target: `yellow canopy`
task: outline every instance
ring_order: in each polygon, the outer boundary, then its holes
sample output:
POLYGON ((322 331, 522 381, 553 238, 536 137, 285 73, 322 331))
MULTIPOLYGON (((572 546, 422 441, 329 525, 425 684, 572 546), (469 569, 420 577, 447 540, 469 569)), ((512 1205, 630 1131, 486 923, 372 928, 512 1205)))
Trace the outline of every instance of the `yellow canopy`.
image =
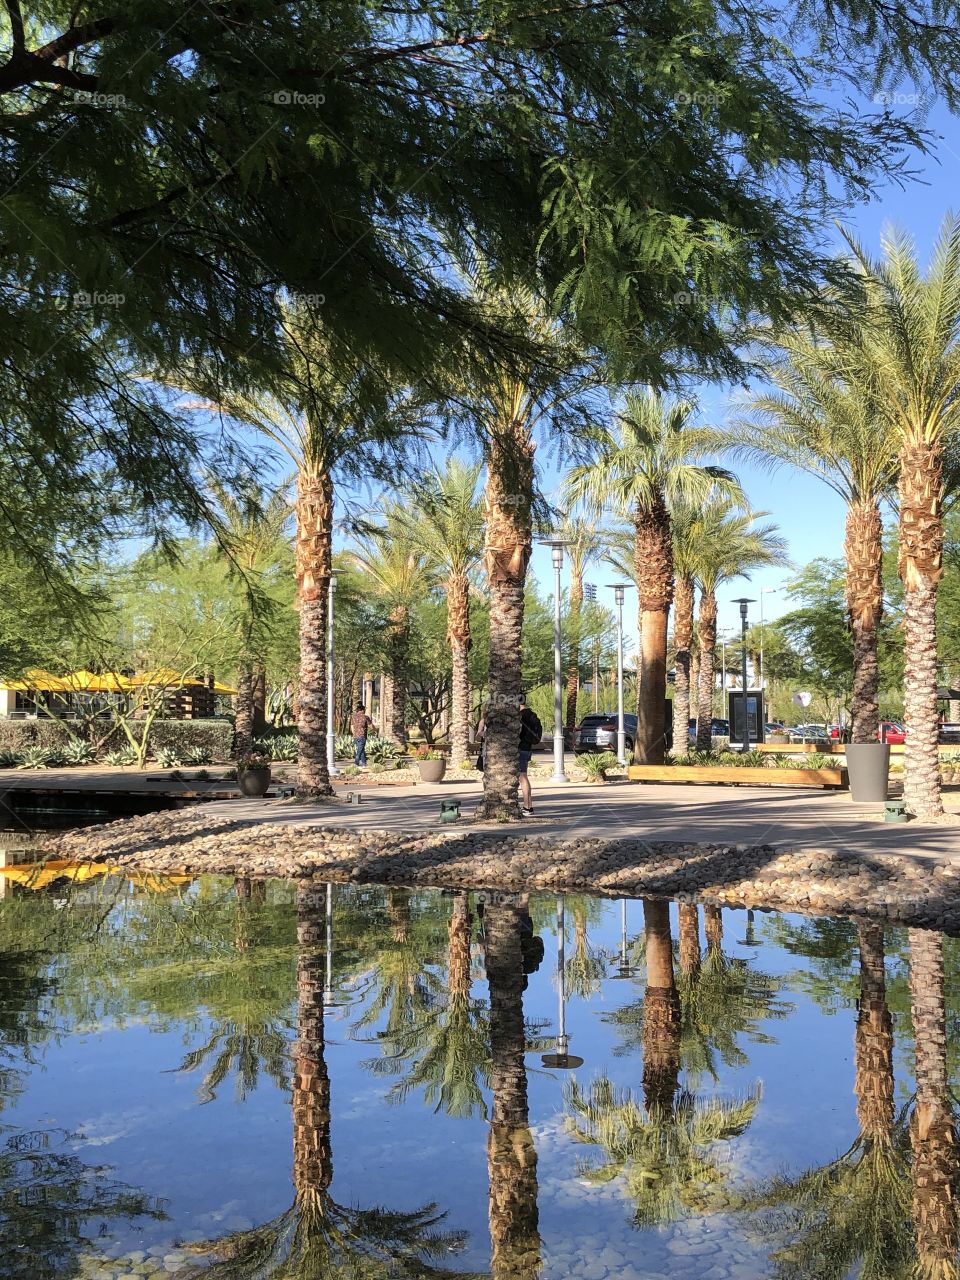
MULTIPOLYGON (((127 687, 137 687, 158 686, 172 688, 206 686, 206 682, 198 675, 186 675, 170 668, 160 668, 155 670, 141 673, 131 678, 128 683, 127 687)), ((219 682, 215 682, 212 688, 213 692, 232 696, 236 694, 236 690, 219 682)))
POLYGON ((131 689, 131 682, 121 674, 107 673, 95 673, 88 670, 82 670, 71 673, 63 679, 73 690, 85 692, 123 692, 131 689))
POLYGON ((42 669, 33 669, 25 672, 23 679, 18 681, 8 681, 4 687, 19 691, 54 692, 64 693, 74 691, 76 687, 72 685, 65 679, 42 669))
POLYGON ((82 883, 106 874, 117 873, 141 887, 154 891, 165 892, 177 886, 191 883, 193 877, 181 874, 161 875, 145 872, 132 872, 105 862, 77 862, 70 860, 49 860, 42 863, 28 863, 0 866, 0 875, 33 890, 39 890, 60 879, 68 879, 75 883, 82 883))

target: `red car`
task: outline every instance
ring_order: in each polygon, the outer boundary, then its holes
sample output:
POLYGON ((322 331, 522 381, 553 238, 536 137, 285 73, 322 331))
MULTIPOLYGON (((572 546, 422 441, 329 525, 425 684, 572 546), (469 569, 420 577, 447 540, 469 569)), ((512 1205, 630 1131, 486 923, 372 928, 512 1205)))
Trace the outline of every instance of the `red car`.
POLYGON ((906 737, 906 732, 903 726, 897 722, 889 721, 881 721, 878 732, 878 740, 894 745, 904 744, 906 737))

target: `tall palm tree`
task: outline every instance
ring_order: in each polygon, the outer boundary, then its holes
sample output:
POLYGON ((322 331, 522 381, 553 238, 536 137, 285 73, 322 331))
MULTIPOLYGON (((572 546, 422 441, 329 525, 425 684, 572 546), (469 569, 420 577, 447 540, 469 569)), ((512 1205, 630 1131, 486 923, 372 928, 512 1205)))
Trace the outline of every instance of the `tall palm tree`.
POLYGON ((568 543, 567 550, 570 563, 570 584, 567 614, 570 639, 566 693, 565 726, 571 733, 576 724, 578 695, 582 610, 584 598, 584 575, 588 564, 596 559, 603 546, 604 539, 597 520, 574 514, 562 517, 557 534, 568 543))
POLYGON ((906 730, 904 796, 911 811, 925 819, 942 814, 938 752, 936 611, 938 587, 942 572, 945 446, 960 425, 960 221, 950 218, 944 222, 927 273, 921 272, 912 241, 904 232, 891 232, 884 237, 882 258, 873 261, 859 245, 851 244, 861 274, 866 317, 853 316, 853 337, 847 348, 850 380, 863 380, 898 440, 899 574, 904 586, 904 717, 906 730))
POLYGON ((509 903, 497 902, 488 905, 484 918, 486 972, 489 986, 492 1108, 488 1135, 489 1217, 492 1251, 491 1280, 534 1280, 539 1271, 541 1251, 538 1217, 537 1153, 530 1130, 525 1060, 526 1041, 522 995, 526 984, 521 937, 521 909, 509 903))
POLYGON ((518 799, 522 631, 526 574, 532 548, 536 496, 535 431, 544 424, 563 431, 584 423, 591 411, 584 394, 595 382, 582 351, 557 321, 544 295, 531 288, 503 282, 475 246, 461 258, 460 270, 481 319, 494 330, 511 336, 512 351, 501 358, 490 355, 489 343, 477 348, 461 345, 463 375, 451 398, 459 404, 463 423, 479 443, 487 470, 485 497, 486 542, 484 556, 490 603, 489 665, 482 816, 494 820, 519 818, 518 799))
POLYGON ((882 414, 864 382, 845 376, 843 351, 807 330, 793 330, 770 345, 764 372, 772 388, 751 400, 744 415, 734 420, 729 433, 736 453, 774 469, 785 465, 815 476, 841 497, 847 507, 844 553, 846 568, 846 601, 853 640, 854 668, 851 710, 853 743, 876 742, 879 719, 878 631, 883 607, 881 500, 889 494, 897 474, 899 433, 890 418, 882 414))
POLYGON ((717 447, 720 437, 714 429, 690 425, 696 407, 689 401, 669 401, 651 391, 627 395, 615 429, 597 425, 589 432, 594 457, 570 470, 566 486, 567 497, 599 513, 609 508, 633 520, 635 576, 638 588, 641 661, 638 696, 638 728, 634 758, 641 763, 663 763, 665 747, 667 620, 675 589, 670 506, 678 501, 699 505, 718 487, 732 497, 740 497, 739 485, 731 474, 720 467, 701 465, 700 460, 717 447))
POLYGON ((687 747, 691 705, 692 669, 692 651, 695 635, 695 586, 699 549, 697 535, 700 509, 687 503, 677 503, 671 511, 671 518, 675 575, 675 590, 673 606, 673 636, 675 655, 675 675, 673 705, 673 743, 675 752, 684 752, 687 747))
POLYGON ((385 639, 389 677, 385 710, 387 735, 397 744, 405 745, 407 740, 406 716, 411 613, 413 608, 436 584, 436 574, 426 554, 410 539, 407 515, 401 504, 387 504, 384 524, 365 526, 362 545, 350 552, 354 564, 366 574, 373 590, 386 605, 389 620, 385 639))
POLYGON ((917 1274, 927 1280, 955 1280, 960 1273, 957 1261, 958 1241, 958 1212, 955 1189, 959 1166, 955 1120, 948 1079, 943 946, 943 936, 930 930, 910 929, 909 934, 911 1017, 914 1032, 916 1100, 910 1131, 913 1154, 913 1211, 917 1258, 917 1274))
POLYGON ((737 506, 726 497, 718 496, 704 506, 691 538, 699 549, 696 553, 696 575, 700 590, 698 637, 700 658, 696 746, 698 750, 710 750, 717 627, 717 589, 724 582, 741 576, 749 578, 751 570, 766 565, 786 563, 786 543, 775 534, 776 525, 755 523, 762 513, 754 513, 737 506))
POLYGON ((199 369, 186 374, 178 385, 205 398, 184 407, 212 411, 257 430, 292 462, 296 478, 295 570, 299 619, 300 671, 297 697, 299 750, 299 791, 304 798, 332 794, 327 761, 326 726, 326 643, 328 590, 331 572, 336 476, 350 476, 367 480, 380 469, 396 475, 401 460, 424 430, 411 401, 387 370, 370 361, 360 361, 335 345, 310 309, 291 304, 283 313, 284 364, 274 386, 265 390, 224 394, 214 371, 199 369))
POLYGON ((484 530, 483 509, 476 493, 482 465, 449 459, 443 469, 428 474, 408 491, 416 503, 416 511, 396 513, 406 526, 408 541, 425 555, 430 565, 442 574, 447 614, 447 638, 452 654, 451 710, 450 723, 451 764, 456 769, 468 756, 471 705, 468 663, 472 640, 470 618, 471 579, 483 556, 484 530))
POLYGON ((219 547, 230 568, 240 579, 247 605, 240 616, 241 652, 237 674, 237 694, 235 700, 235 747, 238 753, 251 750, 253 744, 255 711, 255 670, 263 665, 257 642, 269 620, 271 603, 263 590, 266 575, 276 567, 287 544, 287 527, 291 514, 288 482, 270 488, 262 485, 252 476, 233 490, 213 476, 208 483, 214 503, 219 547))

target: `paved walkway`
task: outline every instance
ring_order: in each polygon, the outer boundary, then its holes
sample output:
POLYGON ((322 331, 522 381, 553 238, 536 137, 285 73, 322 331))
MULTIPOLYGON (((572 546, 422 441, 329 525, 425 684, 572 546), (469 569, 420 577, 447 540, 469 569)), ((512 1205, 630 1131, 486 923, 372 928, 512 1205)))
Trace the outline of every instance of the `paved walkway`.
MULTIPOLYGON (((831 848, 868 855, 883 852, 960 861, 960 815, 944 824, 889 824, 882 821, 880 805, 855 805, 847 793, 804 789, 676 784, 639 784, 623 782, 599 787, 582 784, 539 783, 535 790, 535 818, 502 830, 530 835, 554 836, 560 839, 642 837, 658 840, 831 848)), ((316 807, 288 801, 237 800, 210 805, 211 812, 270 823, 348 827, 359 832, 378 830, 477 830, 468 817, 481 798, 480 782, 455 780, 433 785, 364 790, 359 807, 340 800, 316 807), (439 822, 440 801, 459 799, 464 820, 445 829, 439 822)), ((960 791, 947 792, 947 806, 957 810, 960 791)))

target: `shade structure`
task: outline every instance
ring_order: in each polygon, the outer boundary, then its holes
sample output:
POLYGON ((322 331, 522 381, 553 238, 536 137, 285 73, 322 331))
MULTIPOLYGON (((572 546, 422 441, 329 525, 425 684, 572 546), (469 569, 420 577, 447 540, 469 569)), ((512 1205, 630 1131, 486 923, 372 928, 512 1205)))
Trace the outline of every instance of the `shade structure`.
POLYGON ((938 686, 936 695, 938 700, 960 700, 960 690, 944 686, 938 686))
POLYGON ((67 678, 56 676, 49 672, 41 669, 33 669, 25 672, 22 680, 8 681, 4 687, 18 691, 52 692, 65 693, 76 691, 76 686, 69 683, 67 678))
POLYGON ((38 863, 23 863, 0 866, 0 877, 12 881, 32 890, 40 890, 57 881, 64 880, 81 883, 103 876, 116 873, 140 888, 154 892, 166 892, 192 882, 193 876, 182 874, 161 875, 147 872, 135 872, 104 862, 78 862, 71 860, 48 860, 38 863))
MULTIPOLYGON (((170 668, 160 668, 141 673, 130 678, 126 687, 130 688, 151 687, 175 688, 207 687, 205 680, 196 675, 187 675, 170 668)), ((224 695, 233 696, 237 693, 235 689, 215 681, 211 691, 224 695)))
POLYGON ((124 675, 111 672, 107 673, 97 673, 87 670, 82 670, 71 673, 63 678, 70 688, 79 692, 126 692, 132 687, 130 682, 124 675))

